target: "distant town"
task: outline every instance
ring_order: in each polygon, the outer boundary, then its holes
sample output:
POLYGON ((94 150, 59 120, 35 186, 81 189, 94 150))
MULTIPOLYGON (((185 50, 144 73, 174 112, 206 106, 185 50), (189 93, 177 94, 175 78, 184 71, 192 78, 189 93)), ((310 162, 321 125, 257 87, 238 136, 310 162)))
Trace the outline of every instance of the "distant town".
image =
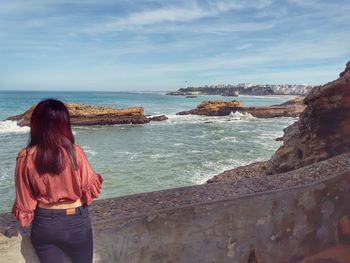
POLYGON ((228 96, 251 95, 295 95, 306 96, 314 86, 303 84, 259 84, 241 83, 236 85, 230 84, 207 85, 200 87, 187 87, 187 82, 185 88, 180 88, 178 91, 168 92, 167 95, 191 96, 204 95, 217 95, 228 96))

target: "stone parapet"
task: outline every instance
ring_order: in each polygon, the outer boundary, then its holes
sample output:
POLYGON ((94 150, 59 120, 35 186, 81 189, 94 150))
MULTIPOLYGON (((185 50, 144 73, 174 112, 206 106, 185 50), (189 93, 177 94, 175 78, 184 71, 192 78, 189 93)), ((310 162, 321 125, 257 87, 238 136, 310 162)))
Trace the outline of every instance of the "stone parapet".
MULTIPOLYGON (((151 263, 164 262, 171 263, 214 263, 249 262, 255 258, 260 263, 270 263, 297 262, 332 245, 336 244, 339 240, 337 228, 339 219, 350 213, 350 154, 343 154, 324 161, 283 174, 247 179, 231 183, 217 183, 173 189, 95 201, 90 208, 94 232, 95 258, 94 262, 151 263)), ((8 213, 2 213, 0 219, 0 262, 38 262, 29 240, 29 230, 25 231, 19 229, 16 220, 8 213)))

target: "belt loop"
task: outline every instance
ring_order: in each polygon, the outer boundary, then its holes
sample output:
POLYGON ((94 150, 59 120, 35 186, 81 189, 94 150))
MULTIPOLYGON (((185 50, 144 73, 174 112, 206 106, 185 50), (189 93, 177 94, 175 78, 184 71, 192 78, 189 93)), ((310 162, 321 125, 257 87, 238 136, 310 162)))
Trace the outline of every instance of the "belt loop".
POLYGON ((78 208, 80 215, 83 215, 82 207, 83 208, 81 205, 79 208, 78 206, 78 208))

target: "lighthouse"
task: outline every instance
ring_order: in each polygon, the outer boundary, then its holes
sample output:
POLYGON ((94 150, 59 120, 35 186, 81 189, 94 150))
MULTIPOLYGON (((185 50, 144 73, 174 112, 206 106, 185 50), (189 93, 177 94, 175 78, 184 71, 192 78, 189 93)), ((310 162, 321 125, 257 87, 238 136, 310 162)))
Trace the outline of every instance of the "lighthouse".
POLYGON ((185 89, 189 88, 188 87, 188 81, 186 79, 185 84, 185 89))

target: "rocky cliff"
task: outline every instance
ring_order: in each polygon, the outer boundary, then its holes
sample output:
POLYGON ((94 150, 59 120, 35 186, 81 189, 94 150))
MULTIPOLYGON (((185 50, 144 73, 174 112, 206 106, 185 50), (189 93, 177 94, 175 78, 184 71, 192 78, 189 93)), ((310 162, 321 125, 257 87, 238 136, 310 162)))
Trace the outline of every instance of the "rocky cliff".
MULTIPOLYGON (((144 109, 141 107, 136 107, 121 109, 115 109, 108 107, 96 106, 83 104, 71 103, 65 103, 69 111, 72 125, 101 125, 124 124, 142 124, 150 122, 149 118, 145 117, 144 113, 144 109)), ((19 126, 29 126, 31 116, 35 106, 34 104, 31 108, 22 114, 14 116, 7 118, 7 120, 15 120, 19 126)))
MULTIPOLYGON (((307 175, 317 179, 317 174, 322 174, 326 173, 325 169, 322 167, 322 163, 327 162, 332 165, 335 170, 344 166, 335 159, 341 156, 348 158, 350 148, 350 62, 348 62, 345 69, 340 75, 338 79, 319 87, 315 87, 305 99, 304 102, 307 106, 297 122, 288 127, 284 131, 283 144, 276 152, 270 160, 265 162, 258 162, 226 171, 209 180, 208 183, 219 182, 233 182, 240 184, 244 187, 244 182, 249 178, 253 177, 267 181, 274 177, 282 179, 285 174, 295 173, 290 179, 280 181, 283 185, 288 184, 290 180, 300 180, 299 176, 307 175), (308 171, 300 172, 304 169, 308 169, 308 171), (266 178, 258 178, 264 176, 266 178)), ((328 243, 328 248, 323 249, 319 246, 313 244, 314 255, 295 261, 289 262, 310 263, 319 263, 323 262, 336 263, 350 263, 350 216, 348 203, 344 203, 342 214, 338 215, 338 223, 333 223, 334 228, 330 235, 337 237, 335 241, 328 243)), ((341 192, 346 186, 339 184, 334 191, 341 192)), ((316 206, 325 209, 321 201, 315 202, 316 206)), ((327 191, 327 194, 319 195, 324 199, 331 193, 327 191)), ((334 214, 333 208, 327 216, 334 214)), ((308 238, 306 244, 311 244, 308 238)), ((334 200, 339 200, 337 195, 334 200)), ((305 183, 304 177, 301 182, 305 183)), ((302 191, 309 194, 307 190, 302 191)), ((345 200, 349 199, 348 195, 345 200)), ((313 218, 319 218, 319 216, 313 218)))
POLYGON ((258 177, 270 174, 276 174, 291 171, 329 158, 350 151, 350 62, 348 62, 346 68, 340 75, 338 79, 322 86, 315 87, 304 100, 306 107, 297 122, 284 129, 283 144, 268 161, 255 163, 226 171, 213 177, 207 182, 232 181, 238 181, 242 178, 251 177, 258 177))
POLYGON ((242 112, 246 112, 257 118, 289 117, 297 117, 304 111, 305 107, 303 103, 303 98, 299 97, 288 101, 279 105, 264 106, 254 107, 243 107, 242 103, 238 101, 220 101, 222 100, 206 101, 202 102, 197 108, 187 111, 183 111, 176 114, 178 115, 185 115, 190 114, 212 116, 224 116, 237 111, 242 112))
POLYGON ((305 110, 301 115, 299 121, 284 129, 283 144, 276 152, 271 159, 271 166, 268 170, 268 173, 278 173, 293 170, 307 165, 313 163, 321 161, 342 153, 350 151, 350 62, 348 62, 346 68, 340 75, 338 79, 325 85, 314 88, 304 100, 304 102, 307 106, 305 110))

